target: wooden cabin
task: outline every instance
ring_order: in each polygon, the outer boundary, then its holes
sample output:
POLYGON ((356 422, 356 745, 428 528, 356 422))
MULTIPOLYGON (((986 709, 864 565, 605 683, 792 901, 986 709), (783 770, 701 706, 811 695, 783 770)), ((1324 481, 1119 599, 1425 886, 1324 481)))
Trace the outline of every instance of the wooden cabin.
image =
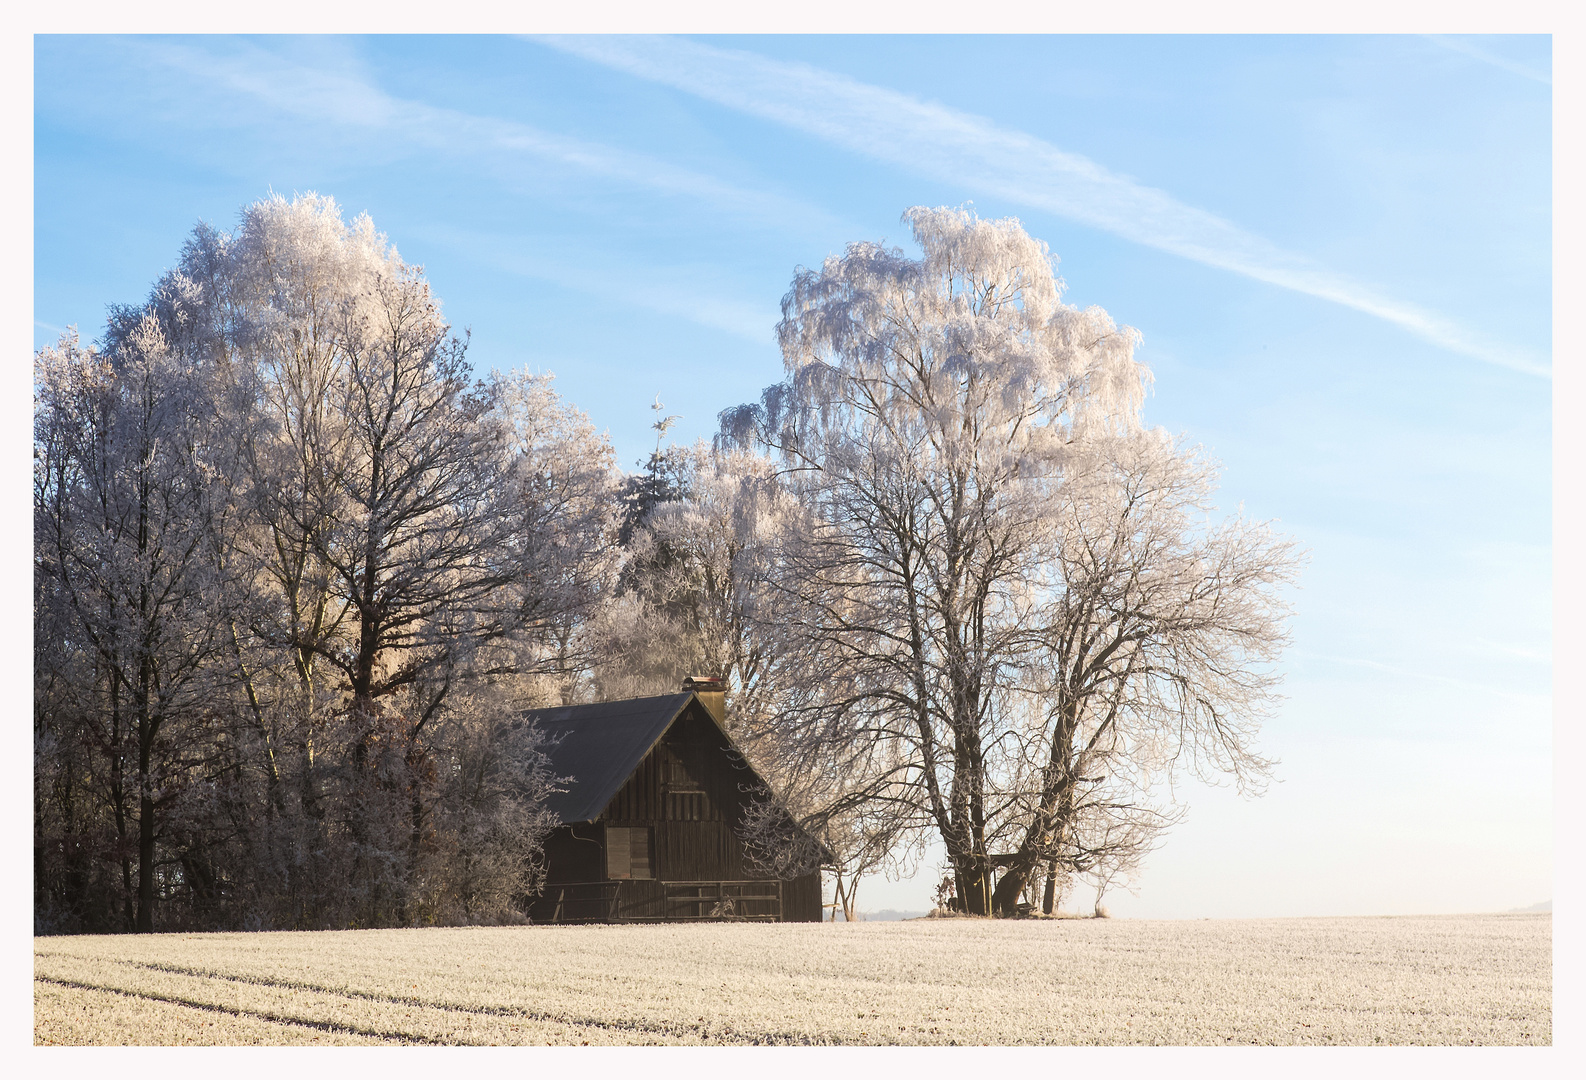
POLYGON ((549 751, 553 773, 570 779, 548 805, 561 823, 545 838, 546 886, 529 908, 533 922, 673 921, 729 918, 771 921, 822 921, 820 871, 782 880, 753 869, 737 830, 752 792, 765 784, 737 751, 724 728, 723 692, 719 680, 690 679, 679 694, 540 710, 528 714, 555 744, 549 751))

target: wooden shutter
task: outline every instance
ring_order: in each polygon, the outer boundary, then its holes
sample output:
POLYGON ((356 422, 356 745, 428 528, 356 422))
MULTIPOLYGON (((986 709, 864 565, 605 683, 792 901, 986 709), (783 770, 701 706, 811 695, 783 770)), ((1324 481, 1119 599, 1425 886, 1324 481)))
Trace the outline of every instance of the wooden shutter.
POLYGON ((647 827, 626 827, 606 826, 607 879, 650 879, 654 877, 654 867, 652 855, 651 830, 647 827))
POLYGON ((630 872, 633 879, 650 879, 654 877, 654 871, 651 852, 651 838, 650 829, 646 827, 637 827, 629 829, 630 872))
POLYGON ((631 877, 631 851, 630 838, 632 830, 624 827, 606 826, 606 837, 607 879, 626 879, 631 877))

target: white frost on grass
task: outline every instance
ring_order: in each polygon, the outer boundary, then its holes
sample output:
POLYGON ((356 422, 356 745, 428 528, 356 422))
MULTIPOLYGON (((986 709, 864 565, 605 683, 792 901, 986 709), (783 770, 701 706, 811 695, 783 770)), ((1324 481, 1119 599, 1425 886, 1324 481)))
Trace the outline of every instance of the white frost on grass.
POLYGON ((307 1028, 258 1018, 206 1011, 141 996, 130 996, 35 982, 35 1044, 40 1045, 362 1045, 382 1043, 386 1040, 307 1028))
POLYGON ((408 1042, 534 1044, 1547 1044, 1551 1042, 1551 917, 1544 915, 1157 922, 1113 920, 924 920, 899 923, 536 927, 52 938, 35 940, 35 1039, 39 1042, 408 1042))

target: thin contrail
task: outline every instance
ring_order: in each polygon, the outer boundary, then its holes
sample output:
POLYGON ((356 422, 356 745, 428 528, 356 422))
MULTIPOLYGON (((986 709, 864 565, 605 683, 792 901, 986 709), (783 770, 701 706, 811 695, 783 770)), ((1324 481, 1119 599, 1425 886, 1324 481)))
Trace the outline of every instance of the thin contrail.
POLYGON ((1354 280, 1280 248, 1226 220, 1025 133, 1001 128, 986 119, 800 63, 778 61, 748 52, 721 49, 674 37, 538 37, 531 39, 600 64, 813 134, 847 149, 1075 220, 1150 247, 1371 314, 1452 351, 1533 375, 1549 376, 1548 364, 1531 353, 1494 342, 1434 312, 1387 297, 1354 280))
POLYGON ((1433 34, 1427 36, 1429 40, 1443 48, 1456 52, 1522 78, 1551 87, 1551 75, 1536 70, 1527 65, 1483 48, 1467 38, 1433 34))

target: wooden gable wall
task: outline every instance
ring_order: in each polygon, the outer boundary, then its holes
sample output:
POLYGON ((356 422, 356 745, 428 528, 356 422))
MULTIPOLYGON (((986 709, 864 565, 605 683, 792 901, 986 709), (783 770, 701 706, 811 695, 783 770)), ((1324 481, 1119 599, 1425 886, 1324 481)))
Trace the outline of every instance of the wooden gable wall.
POLYGON ((652 876, 669 881, 740 880, 765 877, 746 866, 742 844, 734 829, 741 820, 747 794, 740 788, 754 784, 755 777, 697 705, 690 706, 650 752, 608 805, 600 821, 610 828, 650 828, 652 876))
MULTIPOLYGON (((530 912, 537 921, 558 921, 563 918, 596 919, 663 918, 676 912, 664 900, 666 883, 772 881, 772 876, 751 868, 736 829, 757 779, 700 704, 695 700, 648 753, 595 822, 559 826, 545 840, 547 890, 530 912), (558 916, 552 896, 586 898, 565 903, 558 916), (640 830, 644 839, 640 842, 626 830, 640 830), (612 882, 620 882, 620 891, 610 892, 612 882), (582 886, 570 891, 560 885, 582 886)), ((821 917, 820 874, 813 872, 771 888, 780 897, 783 921, 819 921, 821 917)))

